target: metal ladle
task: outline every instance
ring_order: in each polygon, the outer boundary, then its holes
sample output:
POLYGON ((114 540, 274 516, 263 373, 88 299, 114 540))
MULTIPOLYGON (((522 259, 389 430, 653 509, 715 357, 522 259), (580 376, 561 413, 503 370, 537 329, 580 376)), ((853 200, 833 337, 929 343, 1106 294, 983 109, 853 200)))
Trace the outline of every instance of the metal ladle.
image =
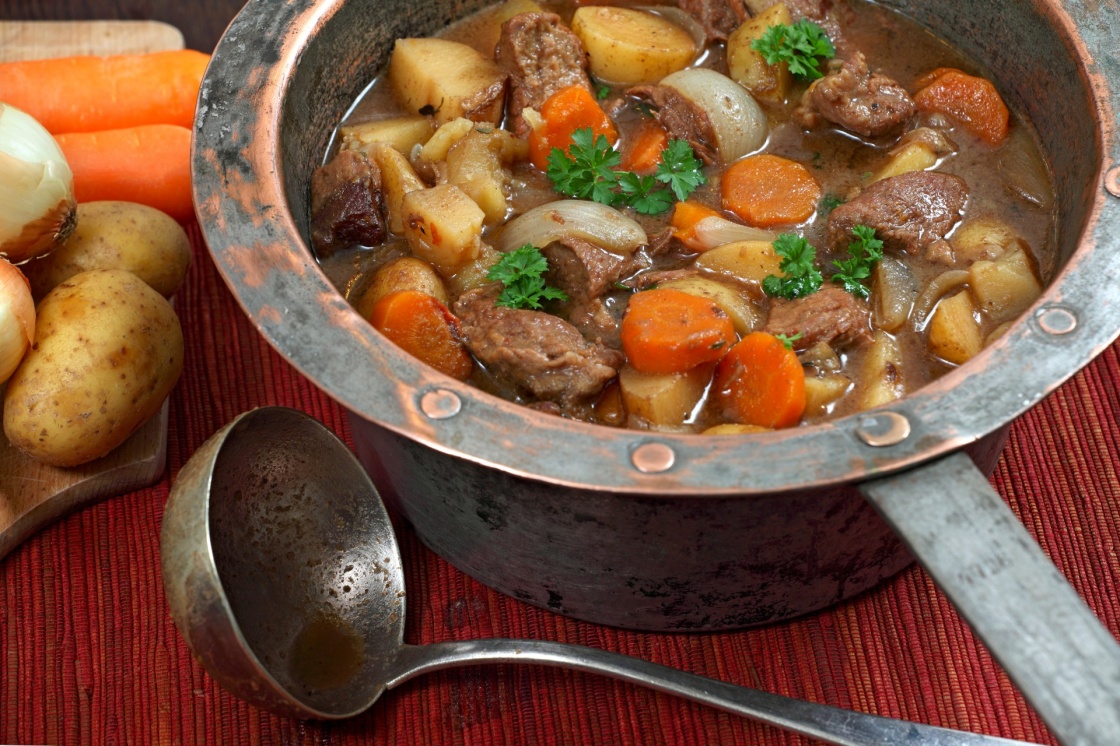
POLYGON ((607 651, 545 641, 497 639, 418 645, 404 644, 405 604, 404 572, 393 528, 376 488, 346 445, 316 419, 291 408, 267 407, 246 412, 211 437, 180 471, 170 495, 162 526, 162 570, 172 616, 192 651, 214 678, 238 697, 276 713, 303 718, 338 719, 357 715, 371 706, 383 692, 421 674, 458 665, 476 663, 536 663, 603 674, 679 696, 835 744, 936 744, 949 746, 1011 744, 1019 742, 864 714, 741 687, 607 651))

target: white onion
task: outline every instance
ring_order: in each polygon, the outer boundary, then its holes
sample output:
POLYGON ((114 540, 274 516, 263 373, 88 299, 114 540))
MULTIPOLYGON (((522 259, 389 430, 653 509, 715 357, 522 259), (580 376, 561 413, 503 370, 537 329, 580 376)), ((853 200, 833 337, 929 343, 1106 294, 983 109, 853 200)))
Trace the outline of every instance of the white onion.
POLYGON ((5 382, 17 368, 30 345, 33 341, 35 328, 35 307, 28 281, 20 270, 4 259, 0 257, 0 383, 5 382))
POLYGON ((499 235, 495 247, 501 252, 511 252, 528 243, 540 249, 561 238, 572 236, 586 240, 614 253, 629 255, 637 248, 648 243, 647 235, 639 224, 611 207, 595 202, 579 200, 560 200, 535 207, 511 220, 499 235))
POLYGON ((708 68, 689 68, 671 74, 662 79, 660 84, 672 88, 691 101, 706 113, 713 127, 720 156, 724 163, 730 163, 761 148, 765 143, 768 133, 767 119, 761 108, 744 87, 727 76, 708 68))
POLYGON ((13 107, 0 103, 0 254, 17 263, 48 253, 73 230, 76 205, 73 193, 73 179, 71 171, 57 142, 33 117, 13 107))
POLYGON ((775 233, 758 228, 737 223, 719 216, 709 216, 697 222, 694 229, 696 248, 703 251, 734 242, 755 240, 771 242, 777 237, 775 233))

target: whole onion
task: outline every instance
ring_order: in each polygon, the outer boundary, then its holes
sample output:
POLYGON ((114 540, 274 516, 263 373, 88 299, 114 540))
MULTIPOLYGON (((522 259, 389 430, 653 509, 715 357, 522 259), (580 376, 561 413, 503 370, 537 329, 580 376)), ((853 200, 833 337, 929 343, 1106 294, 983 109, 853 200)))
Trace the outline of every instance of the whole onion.
POLYGON ((73 191, 73 175, 55 139, 31 116, 9 105, 0 103, 0 254, 17 263, 46 254, 67 237, 74 227, 76 204, 73 191))

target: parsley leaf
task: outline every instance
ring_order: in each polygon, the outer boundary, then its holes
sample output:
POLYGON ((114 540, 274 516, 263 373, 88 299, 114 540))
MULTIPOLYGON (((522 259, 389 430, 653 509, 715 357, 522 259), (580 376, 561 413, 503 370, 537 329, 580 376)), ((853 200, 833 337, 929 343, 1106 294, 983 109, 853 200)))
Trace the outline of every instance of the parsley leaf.
POLYGON ((671 138, 660 159, 656 173, 652 176, 643 176, 629 171, 615 170, 621 164, 621 154, 614 150, 604 135, 594 136, 591 128, 580 128, 573 133, 573 142, 566 153, 559 148, 553 148, 548 159, 547 174, 557 191, 568 196, 596 201, 608 205, 625 204, 643 214, 654 215, 668 211, 674 205, 674 198, 684 201, 700 186, 706 182, 702 164, 686 141, 671 138))
POLYGON ((822 275, 814 265, 816 250, 808 241, 794 233, 783 233, 773 243, 775 253, 783 259, 780 265, 783 276, 768 275, 763 282, 763 290, 767 295, 791 299, 808 295, 819 289, 823 281, 822 275))
POLYGON ((856 240, 848 245, 849 258, 844 260, 834 260, 833 264, 840 270, 830 278, 834 282, 841 283, 845 290, 860 298, 867 299, 871 293, 862 281, 870 277, 872 266, 883 257, 883 242, 875 236, 875 229, 864 225, 857 225, 851 230, 856 240))
POLYGON ((702 170, 702 163, 695 157, 695 153, 686 141, 679 139, 670 139, 661 156, 655 176, 656 180, 668 184, 678 201, 685 201, 698 187, 707 182, 702 170))
POLYGON ((797 340, 803 338, 803 332, 797 332, 796 334, 788 335, 779 333, 774 335, 785 347, 786 349, 793 350, 793 343, 797 340))
POLYGON ((751 48, 763 55, 767 63, 773 65, 782 62, 786 62, 792 74, 805 80, 812 80, 823 77, 819 67, 818 58, 832 58, 835 54, 835 48, 827 35, 821 27, 808 19, 803 18, 793 25, 780 24, 768 27, 762 36, 751 43, 751 48))
POLYGON ((498 305, 518 309, 541 309, 541 299, 567 300, 567 294, 556 288, 546 286, 543 277, 548 268, 547 261, 540 250, 529 243, 515 250, 504 255, 487 273, 487 279, 503 283, 504 288, 495 302, 498 305))
POLYGON ((614 150, 604 135, 595 136, 589 127, 576 130, 572 137, 573 142, 566 153, 560 148, 552 148, 547 161, 547 173, 557 191, 568 196, 584 199, 589 199, 609 205, 615 202, 614 189, 617 185, 618 177, 613 169, 621 163, 621 154, 614 150))

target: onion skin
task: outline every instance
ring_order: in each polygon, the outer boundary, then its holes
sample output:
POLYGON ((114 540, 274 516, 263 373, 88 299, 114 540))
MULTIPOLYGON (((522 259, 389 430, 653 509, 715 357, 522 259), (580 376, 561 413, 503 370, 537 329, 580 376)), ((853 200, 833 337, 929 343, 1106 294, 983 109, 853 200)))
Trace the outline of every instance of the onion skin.
POLYGON ((542 248, 555 241, 568 236, 579 237, 613 253, 629 257, 638 247, 648 243, 648 236, 639 224, 611 207, 595 202, 580 200, 560 200, 535 207, 511 220, 498 237, 495 247, 505 254, 527 244, 542 248))

